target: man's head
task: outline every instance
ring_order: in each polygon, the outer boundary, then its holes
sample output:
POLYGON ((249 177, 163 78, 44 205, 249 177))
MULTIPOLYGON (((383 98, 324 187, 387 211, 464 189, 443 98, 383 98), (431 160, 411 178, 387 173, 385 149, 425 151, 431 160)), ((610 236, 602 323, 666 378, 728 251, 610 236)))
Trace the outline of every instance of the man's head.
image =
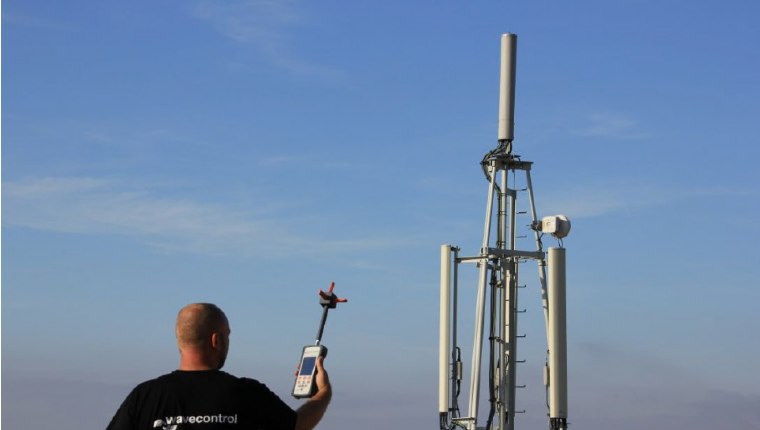
POLYGON ((206 303, 194 303, 183 307, 178 313, 176 325, 176 337, 181 356, 181 367, 190 370, 206 367, 210 368, 221 369, 224 364, 228 351, 230 330, 228 321, 223 311, 214 304, 206 303))

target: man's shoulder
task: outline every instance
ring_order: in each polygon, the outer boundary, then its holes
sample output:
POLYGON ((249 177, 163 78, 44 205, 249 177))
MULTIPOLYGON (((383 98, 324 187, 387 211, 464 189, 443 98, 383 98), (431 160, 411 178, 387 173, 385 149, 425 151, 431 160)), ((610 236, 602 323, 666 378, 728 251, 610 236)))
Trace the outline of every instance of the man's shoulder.
POLYGON ((195 371, 188 371, 176 370, 171 372, 143 382, 137 387, 144 386, 148 387, 153 386, 170 385, 187 381, 204 382, 220 382, 235 383, 245 385, 263 386, 264 384, 255 379, 247 377, 239 377, 221 370, 195 371))
POLYGON ((146 391, 156 387, 164 386, 171 383, 176 379, 173 375, 174 371, 142 382, 136 385, 133 390, 133 393, 137 393, 146 391))
POLYGON ((160 383, 171 379, 174 378, 177 372, 173 371, 156 377, 155 378, 144 381, 143 384, 160 383))
POLYGON ((150 393, 158 393, 167 391, 183 391, 191 387, 214 387, 230 389, 241 389, 247 392, 268 392, 270 391, 266 385, 255 379, 247 377, 239 377, 220 370, 208 371, 186 371, 177 370, 140 383, 132 390, 131 396, 137 396, 150 395, 150 393))

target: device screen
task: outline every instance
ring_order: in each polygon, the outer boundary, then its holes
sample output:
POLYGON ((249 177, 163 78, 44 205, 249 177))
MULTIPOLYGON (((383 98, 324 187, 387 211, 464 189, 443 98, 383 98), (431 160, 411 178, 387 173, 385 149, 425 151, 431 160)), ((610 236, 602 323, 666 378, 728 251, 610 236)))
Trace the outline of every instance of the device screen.
POLYGON ((300 375, 311 375, 315 365, 316 361, 316 357, 305 357, 303 360, 299 374, 300 375))

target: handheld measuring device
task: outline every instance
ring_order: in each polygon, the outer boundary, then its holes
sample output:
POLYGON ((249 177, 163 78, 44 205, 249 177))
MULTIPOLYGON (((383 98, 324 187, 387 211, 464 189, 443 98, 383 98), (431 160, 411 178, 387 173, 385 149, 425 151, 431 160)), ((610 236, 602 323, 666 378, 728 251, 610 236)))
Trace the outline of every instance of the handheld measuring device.
POLYGON ((348 302, 346 298, 338 298, 333 291, 335 285, 333 281, 327 293, 321 290, 319 292, 320 299, 319 303, 323 307, 323 311, 316 339, 315 344, 306 346, 303 349, 292 393, 295 398, 308 398, 313 396, 317 390, 315 374, 316 374, 316 363, 318 359, 326 357, 327 353, 327 348, 321 344, 321 340, 329 309, 334 309, 338 303, 348 302))

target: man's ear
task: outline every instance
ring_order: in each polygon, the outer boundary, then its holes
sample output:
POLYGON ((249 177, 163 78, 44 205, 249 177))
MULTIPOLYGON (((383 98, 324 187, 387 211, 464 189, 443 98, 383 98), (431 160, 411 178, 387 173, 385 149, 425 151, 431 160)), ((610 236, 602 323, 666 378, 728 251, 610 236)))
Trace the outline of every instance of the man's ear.
POLYGON ((211 338, 211 344, 214 349, 219 349, 220 345, 220 341, 219 334, 215 332, 213 332, 211 338))

